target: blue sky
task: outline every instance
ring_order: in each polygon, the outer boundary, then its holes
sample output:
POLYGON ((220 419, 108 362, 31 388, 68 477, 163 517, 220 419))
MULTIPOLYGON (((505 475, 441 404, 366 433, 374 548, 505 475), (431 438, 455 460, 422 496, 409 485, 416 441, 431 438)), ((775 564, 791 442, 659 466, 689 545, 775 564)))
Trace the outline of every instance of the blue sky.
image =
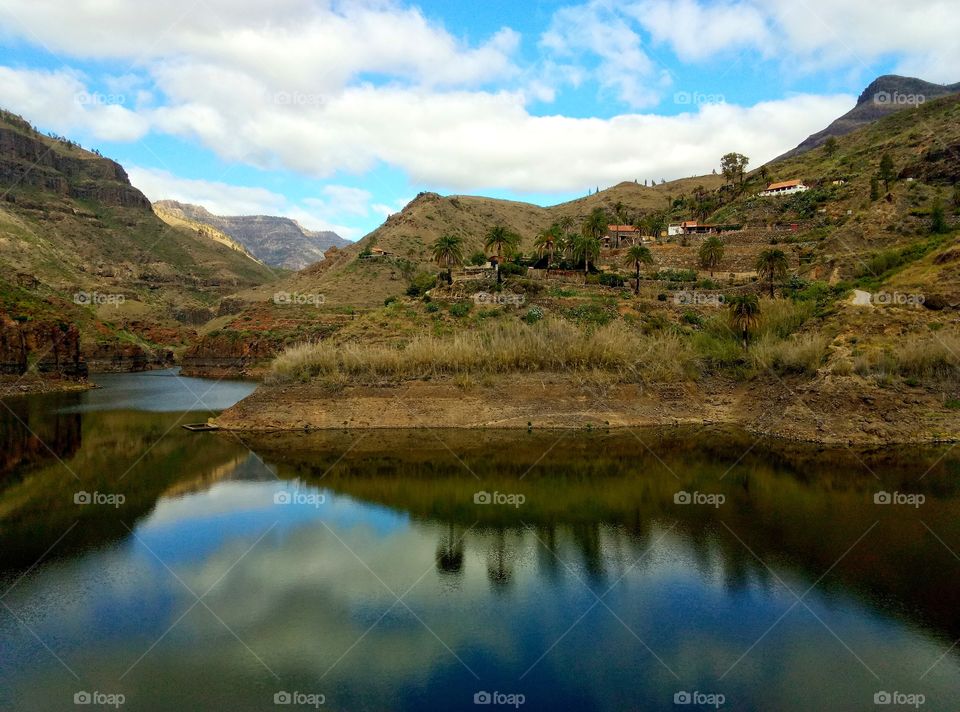
POLYGON ((960 61, 959 23, 953 2, 889 0, 881 5, 860 0, 638 0, 431 2, 412 4, 391 0, 175 0, 149 5, 133 2, 6 0, 0 8, 0 106, 22 114, 41 129, 66 135, 121 162, 150 199, 172 198, 202 204, 221 214, 260 213, 290 215, 312 229, 333 229, 356 240, 422 190, 483 194, 551 205, 624 180, 670 179, 712 171, 727 150, 745 152, 756 166, 785 151, 850 108, 859 92, 877 75, 896 72, 948 83, 960 61))

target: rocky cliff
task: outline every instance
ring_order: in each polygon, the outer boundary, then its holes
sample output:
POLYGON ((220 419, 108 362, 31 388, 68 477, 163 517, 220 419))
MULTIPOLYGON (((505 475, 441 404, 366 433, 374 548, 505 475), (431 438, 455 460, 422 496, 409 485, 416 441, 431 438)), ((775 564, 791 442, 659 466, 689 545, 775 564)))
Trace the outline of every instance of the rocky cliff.
POLYGON ((297 270, 324 259, 323 253, 332 246, 341 247, 352 244, 332 231, 309 231, 291 218, 268 216, 220 216, 212 214, 205 207, 168 200, 155 202, 155 208, 165 213, 187 220, 208 225, 224 233, 247 249, 258 259, 271 266, 297 270))
POLYGON ((851 111, 837 119, 825 129, 810 136, 793 149, 776 160, 780 160, 806 152, 823 144, 831 137, 843 136, 896 112, 917 107, 936 98, 960 92, 960 83, 949 85, 934 84, 920 79, 893 75, 884 75, 873 81, 860 95, 856 105, 851 111))

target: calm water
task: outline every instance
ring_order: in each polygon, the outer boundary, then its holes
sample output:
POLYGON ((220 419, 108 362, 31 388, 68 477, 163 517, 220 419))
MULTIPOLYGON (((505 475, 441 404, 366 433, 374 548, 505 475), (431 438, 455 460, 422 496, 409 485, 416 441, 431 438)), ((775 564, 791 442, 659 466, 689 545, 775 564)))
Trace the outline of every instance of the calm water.
POLYGON ((960 595, 960 451, 899 449, 893 453, 823 451, 717 431, 666 430, 629 433, 342 433, 239 437, 181 430, 248 393, 252 385, 185 379, 164 372, 101 377, 102 390, 80 395, 8 400, 0 412, 0 710, 84 710, 121 702, 124 710, 476 710, 481 709, 584 710, 796 710, 960 709, 960 595), (876 694, 893 695, 894 705, 874 706, 876 694), (878 492, 896 493, 891 504, 874 503, 878 492), (86 692, 95 706, 75 706, 86 692))

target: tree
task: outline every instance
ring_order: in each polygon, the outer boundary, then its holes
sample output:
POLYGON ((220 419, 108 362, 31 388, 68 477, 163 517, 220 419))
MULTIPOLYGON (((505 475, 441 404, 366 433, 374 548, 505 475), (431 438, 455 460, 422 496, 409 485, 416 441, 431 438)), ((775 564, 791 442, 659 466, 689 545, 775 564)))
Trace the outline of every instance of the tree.
POLYGON ((732 152, 723 156, 721 160, 721 166, 722 174, 730 184, 743 183, 745 171, 749 161, 747 157, 738 153, 732 152))
POLYGON ((589 271, 590 263, 598 258, 600 253, 600 240, 592 234, 586 232, 573 239, 573 256, 576 261, 584 260, 584 270, 585 278, 589 271))
POLYGON ((444 235, 439 238, 433 243, 432 250, 434 261, 441 266, 446 267, 447 271, 447 279, 448 285, 452 285, 452 267, 462 265, 464 260, 463 253, 463 241, 461 237, 452 235, 444 235))
POLYGON ((581 225, 581 234, 574 242, 573 246, 574 258, 578 261, 583 258, 585 277, 589 270, 590 260, 595 260, 600 254, 600 239, 607 231, 609 227, 607 215, 603 208, 594 209, 581 225))
POLYGON ((829 158, 835 155, 839 147, 839 143, 835 136, 831 136, 824 142, 824 151, 829 158))
POLYGON ((884 153, 881 159, 879 170, 879 178, 884 181, 885 187, 885 191, 889 193, 889 185, 891 181, 895 179, 895 169, 893 160, 889 153, 884 153))
POLYGON ((640 277, 640 273, 641 265, 652 265, 654 262, 653 255, 648 247, 640 245, 634 245, 627 252, 625 258, 625 264, 634 266, 636 271, 636 280, 635 295, 639 295, 640 277))
POLYGON ((666 227, 667 222, 666 217, 662 212, 656 212, 650 214, 646 219, 646 223, 650 236, 654 237, 658 242, 660 241, 661 233, 666 227))
POLYGON ((725 249, 722 241, 719 237, 712 236, 703 243, 699 251, 699 260, 702 267, 709 270, 712 279, 714 270, 719 266, 723 259, 725 249))
POLYGON ((616 233, 616 247, 619 248, 620 244, 620 233, 619 226, 624 225, 630 225, 630 219, 628 211, 626 207, 622 202, 618 201, 614 207, 614 211, 618 226, 616 233))
POLYGON ((504 254, 508 255, 514 252, 520 240, 519 236, 511 232, 504 225, 496 225, 490 229, 487 235, 484 247, 488 250, 495 249, 497 254, 497 264, 496 268, 498 285, 502 283, 502 278, 501 265, 504 254))
POLYGON ((760 254, 756 263, 756 270, 761 280, 767 279, 769 283, 770 297, 774 298, 774 284, 776 280, 785 280, 789 267, 788 259, 785 253, 779 249, 770 249, 764 251, 760 254))
POLYGON ((556 247, 562 236, 560 227, 556 222, 549 227, 543 230, 536 236, 534 243, 539 255, 548 254, 547 269, 547 274, 549 274, 550 263, 553 261, 553 257, 556 247))
POLYGON ((875 176, 871 178, 870 185, 870 200, 874 201, 878 200, 880 196, 879 187, 879 179, 875 176))
POLYGON ((759 324, 760 310, 760 304, 757 295, 752 294, 734 296, 728 301, 732 326, 735 331, 741 334, 744 348, 748 348, 750 333, 759 324))
POLYGON ((931 233, 936 234, 944 234, 949 232, 949 226, 946 220, 945 213, 941 199, 938 195, 934 200, 931 209, 931 233))

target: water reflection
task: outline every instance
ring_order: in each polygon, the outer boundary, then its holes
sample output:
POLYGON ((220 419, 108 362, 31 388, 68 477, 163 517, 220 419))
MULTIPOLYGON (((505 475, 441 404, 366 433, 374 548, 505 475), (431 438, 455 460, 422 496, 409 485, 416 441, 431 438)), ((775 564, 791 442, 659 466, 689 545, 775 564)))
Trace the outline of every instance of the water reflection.
POLYGON ((473 709, 472 694, 481 688, 526 694, 526 709, 672 709, 676 690, 722 691, 737 710, 869 709, 877 689, 924 691, 928 709, 955 709, 960 663, 949 647, 960 635, 960 616, 949 595, 960 581, 960 567, 948 548, 959 549, 956 456, 944 449, 856 453, 757 442, 738 433, 670 430, 629 434, 412 433, 273 435, 240 440, 229 434, 190 434, 175 426, 193 414, 85 411, 74 450, 60 463, 41 461, 0 488, 0 587, 10 614, 0 608, 0 709, 73 709, 74 669, 86 688, 124 692, 132 710, 270 709, 277 689, 324 693, 330 709, 473 709), (76 508, 71 497, 77 489, 124 492, 127 500, 119 508, 76 508), (872 497, 877 490, 925 493, 923 509, 877 506, 872 497), (679 491, 724 495, 719 507, 678 505, 679 491), (477 492, 525 496, 519 506, 475 504, 477 492))

